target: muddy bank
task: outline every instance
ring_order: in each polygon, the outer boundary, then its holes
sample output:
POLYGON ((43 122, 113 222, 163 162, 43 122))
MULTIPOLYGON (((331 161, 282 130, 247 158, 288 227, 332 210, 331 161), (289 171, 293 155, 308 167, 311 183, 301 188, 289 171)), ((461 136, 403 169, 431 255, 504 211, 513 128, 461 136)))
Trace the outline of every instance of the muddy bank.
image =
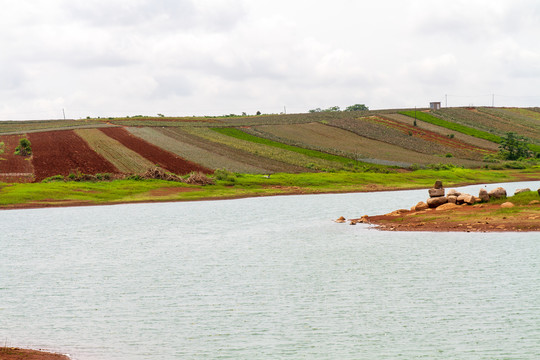
POLYGON ((60 354, 34 350, 16 348, 4 347, 0 347, 0 360, 71 360, 68 356, 60 354))

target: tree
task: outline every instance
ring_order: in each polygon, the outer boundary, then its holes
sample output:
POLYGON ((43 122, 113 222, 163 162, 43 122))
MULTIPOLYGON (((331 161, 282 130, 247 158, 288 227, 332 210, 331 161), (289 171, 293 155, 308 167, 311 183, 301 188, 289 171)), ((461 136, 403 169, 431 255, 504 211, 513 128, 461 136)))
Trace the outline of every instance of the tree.
POLYGON ((27 156, 32 154, 31 144, 29 140, 25 138, 21 138, 19 141, 19 145, 16 147, 15 151, 15 155, 27 156))
POLYGON ((516 134, 512 132, 507 132, 505 136, 502 137, 499 147, 499 151, 503 158, 507 160, 516 160, 522 158, 530 157, 531 153, 526 142, 526 138, 522 136, 516 134))
POLYGON ((356 104, 349 106, 344 110, 347 111, 365 111, 369 110, 369 108, 363 104, 356 104))

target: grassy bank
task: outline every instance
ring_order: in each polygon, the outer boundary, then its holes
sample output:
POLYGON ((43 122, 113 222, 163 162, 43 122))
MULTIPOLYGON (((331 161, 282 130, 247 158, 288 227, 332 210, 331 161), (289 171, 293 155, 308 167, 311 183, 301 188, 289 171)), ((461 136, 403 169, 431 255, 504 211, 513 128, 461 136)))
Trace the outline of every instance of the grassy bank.
POLYGON ((523 170, 478 170, 455 168, 448 170, 421 170, 410 172, 383 174, 377 173, 362 173, 342 172, 330 173, 274 174, 269 177, 249 174, 230 174, 222 180, 217 180, 215 185, 198 186, 181 183, 156 180, 119 180, 107 182, 62 182, 19 184, 0 183, 0 208, 88 205, 140 202, 165 201, 186 201, 293 194, 373 191, 420 188, 430 188, 436 180, 442 180, 446 187, 477 183, 492 183, 540 179, 540 168, 534 168, 523 170))

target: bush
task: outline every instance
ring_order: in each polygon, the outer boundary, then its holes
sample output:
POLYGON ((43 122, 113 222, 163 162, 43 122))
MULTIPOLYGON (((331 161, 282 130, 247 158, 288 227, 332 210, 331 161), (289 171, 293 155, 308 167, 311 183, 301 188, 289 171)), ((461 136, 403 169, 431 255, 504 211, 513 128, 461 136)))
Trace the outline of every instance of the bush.
POLYGON ((32 154, 31 144, 29 140, 25 138, 21 138, 19 141, 19 145, 16 147, 15 151, 15 155, 28 156, 32 154))
POLYGON ((64 176, 60 175, 55 175, 50 177, 49 177, 42 180, 43 183, 57 182, 62 181, 62 182, 65 181, 64 178, 64 176))
POLYGON ((527 158, 532 155, 527 143, 525 137, 517 135, 513 132, 509 132, 504 136, 502 137, 500 142, 499 151, 502 156, 505 160, 516 160, 522 158, 527 158))
POLYGON ((235 183, 236 181, 236 175, 231 172, 224 169, 216 169, 214 173, 214 177, 218 180, 227 182, 231 183, 235 183))

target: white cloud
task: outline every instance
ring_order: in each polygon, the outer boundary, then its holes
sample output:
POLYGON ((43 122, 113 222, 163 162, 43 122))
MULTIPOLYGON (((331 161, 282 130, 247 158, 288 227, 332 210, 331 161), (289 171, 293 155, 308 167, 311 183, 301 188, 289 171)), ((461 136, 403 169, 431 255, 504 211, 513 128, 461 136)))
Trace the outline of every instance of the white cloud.
MULTIPOLYGON (((408 2, 393 0, 366 2, 339 0, 307 3, 293 0, 89 0, 84 2, 65 0, 21 0, 4 2, 0 20, 0 92, 4 103, 0 107, 0 119, 41 118, 58 113, 58 106, 65 107, 73 117, 164 113, 171 115, 218 114, 247 111, 281 112, 286 105, 289 111, 302 112, 311 108, 364 103, 372 108, 408 107, 425 104, 448 93, 500 93, 522 95, 538 95, 540 51, 536 36, 540 31, 540 3, 532 0, 455 1, 423 0, 408 2)), ((528 97, 521 106, 539 105, 540 98, 528 97)))

